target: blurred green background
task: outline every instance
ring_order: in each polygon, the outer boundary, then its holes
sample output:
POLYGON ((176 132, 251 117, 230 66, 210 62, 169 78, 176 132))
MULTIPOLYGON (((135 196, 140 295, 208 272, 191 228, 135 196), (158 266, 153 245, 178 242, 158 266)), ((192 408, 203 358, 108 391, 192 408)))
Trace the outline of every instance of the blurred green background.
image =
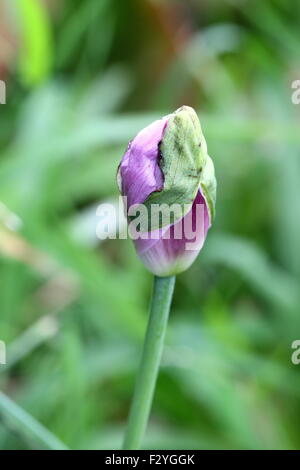
POLYGON ((7 84, 7 105, 0 105, 0 339, 7 344, 7 366, 0 365, 0 449, 60 448, 63 444, 73 449, 107 449, 121 446, 146 324, 152 277, 137 260, 131 240, 96 240, 96 206, 102 202, 117 202, 116 169, 128 142, 142 126, 184 104, 194 106, 198 111, 218 179, 217 218, 198 259, 189 271, 178 276, 165 350, 149 427, 144 442, 144 448, 219 449, 291 449, 300 448, 300 366, 291 364, 291 341, 300 338, 299 293, 300 267, 300 214, 299 107, 291 103, 291 82, 300 77, 300 3, 289 0, 184 0, 1 0, 0 5, 0 77, 7 84))

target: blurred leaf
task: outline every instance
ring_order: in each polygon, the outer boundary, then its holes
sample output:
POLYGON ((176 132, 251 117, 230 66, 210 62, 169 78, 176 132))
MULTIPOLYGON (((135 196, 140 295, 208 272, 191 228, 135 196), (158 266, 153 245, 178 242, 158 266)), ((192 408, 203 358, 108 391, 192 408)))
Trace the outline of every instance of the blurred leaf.
POLYGON ((20 26, 20 34, 22 46, 20 56, 20 70, 21 76, 25 83, 31 86, 37 84, 45 79, 48 75, 51 69, 53 50, 51 26, 46 8, 40 0, 14 0, 14 6, 18 15, 20 26))
POLYGON ((10 426, 14 426, 18 432, 26 438, 32 441, 40 446, 44 449, 59 450, 67 450, 67 447, 55 436, 37 421, 29 414, 21 408, 0 391, 0 412, 5 422, 8 421, 10 426))
POLYGON ((238 237, 227 235, 214 235, 209 238, 205 254, 206 260, 212 263, 222 263, 238 271, 241 276, 248 282, 264 297, 276 307, 280 307, 293 312, 299 301, 299 292, 296 280, 283 270, 279 268, 271 262, 262 250, 249 240, 244 240, 238 237))

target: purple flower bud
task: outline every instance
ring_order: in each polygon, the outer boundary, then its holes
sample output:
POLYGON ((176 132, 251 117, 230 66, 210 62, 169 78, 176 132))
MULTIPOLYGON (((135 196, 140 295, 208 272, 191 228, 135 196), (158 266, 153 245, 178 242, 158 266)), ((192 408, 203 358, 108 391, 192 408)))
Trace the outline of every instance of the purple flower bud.
POLYGON ((127 216, 130 224, 130 209, 142 204, 152 215, 146 216, 141 224, 143 228, 134 239, 135 247, 138 255, 144 264, 150 271, 159 276, 169 276, 183 271, 190 266, 203 246, 207 233, 212 221, 215 199, 215 191, 216 187, 212 162, 207 153, 206 143, 202 133, 198 117, 192 108, 184 106, 174 113, 154 122, 139 132, 135 138, 130 143, 119 167, 118 180, 120 191, 127 198, 126 203, 127 216), (152 210, 155 205, 165 211, 169 208, 174 217, 168 223, 160 222, 153 225, 153 218, 152 210), (172 212, 174 206, 182 211, 172 212))

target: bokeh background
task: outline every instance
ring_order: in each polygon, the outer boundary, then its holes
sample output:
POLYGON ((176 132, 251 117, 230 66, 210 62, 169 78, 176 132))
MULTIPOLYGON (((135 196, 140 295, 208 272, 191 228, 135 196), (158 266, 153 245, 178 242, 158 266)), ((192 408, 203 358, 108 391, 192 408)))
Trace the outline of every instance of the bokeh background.
POLYGON ((300 337, 299 292, 300 270, 300 216, 299 107, 291 103, 291 81, 300 78, 300 3, 289 0, 168 0, 0 0, 0 77, 7 84, 7 105, 0 105, 0 339, 7 343, 7 366, 0 365, 0 445, 1 449, 59 448, 65 445, 73 449, 117 449, 121 446, 146 324, 152 277, 137 260, 130 240, 97 240, 95 234, 97 222, 96 209, 100 202, 117 203, 116 168, 128 142, 142 126, 184 104, 194 106, 199 114, 218 179, 217 218, 199 258, 189 271, 178 276, 165 350, 149 427, 144 442, 144 448, 219 449, 296 449, 300 447, 300 367, 291 363, 291 343, 300 337))

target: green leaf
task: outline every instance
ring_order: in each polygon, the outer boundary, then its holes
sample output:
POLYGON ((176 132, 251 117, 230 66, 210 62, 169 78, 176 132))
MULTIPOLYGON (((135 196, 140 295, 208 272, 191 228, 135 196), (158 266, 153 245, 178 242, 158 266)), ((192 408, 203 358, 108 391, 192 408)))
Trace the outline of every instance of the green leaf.
POLYGON ((19 16, 21 31, 21 42, 22 48, 20 54, 20 71, 22 78, 27 85, 34 85, 42 81, 48 74, 51 67, 52 59, 52 39, 50 22, 46 12, 46 8, 41 2, 34 0, 17 0, 14 4, 19 16))
POLYGON ((68 448, 53 434, 29 414, 0 391, 0 416, 3 418, 4 422, 8 422, 10 426, 15 427, 19 433, 28 439, 32 440, 38 444, 42 449, 59 450, 68 450, 68 448))

